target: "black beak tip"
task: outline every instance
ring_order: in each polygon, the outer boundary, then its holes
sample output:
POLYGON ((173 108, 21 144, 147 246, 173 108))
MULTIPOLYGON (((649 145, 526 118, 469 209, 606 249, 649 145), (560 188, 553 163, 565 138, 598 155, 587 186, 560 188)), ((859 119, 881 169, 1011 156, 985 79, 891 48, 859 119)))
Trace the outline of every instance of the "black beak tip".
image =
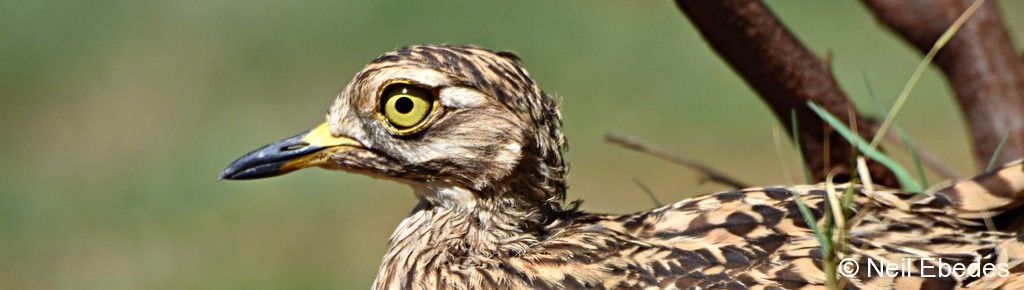
POLYGON ((223 170, 218 176, 218 181, 225 180, 225 179, 229 180, 233 180, 235 175, 241 171, 237 166, 236 166, 238 162, 236 161, 223 170))
POLYGON ((312 146, 301 139, 309 132, 307 131, 286 139, 273 143, 252 151, 239 158, 233 162, 219 174, 218 180, 241 180, 262 178, 276 176, 283 174, 280 168, 289 161, 318 151, 324 148, 319 146, 312 146))
POLYGON ((221 181, 225 179, 231 179, 230 176, 231 175, 226 168, 225 170, 220 173, 217 178, 217 181, 221 181))
MULTIPOLYGON (((241 164, 232 164, 221 173, 218 178, 220 180, 243 180, 263 178, 277 176, 282 174, 280 168, 284 162, 271 162, 252 166, 236 166, 241 164)), ((247 165, 251 164, 243 164, 247 165)))

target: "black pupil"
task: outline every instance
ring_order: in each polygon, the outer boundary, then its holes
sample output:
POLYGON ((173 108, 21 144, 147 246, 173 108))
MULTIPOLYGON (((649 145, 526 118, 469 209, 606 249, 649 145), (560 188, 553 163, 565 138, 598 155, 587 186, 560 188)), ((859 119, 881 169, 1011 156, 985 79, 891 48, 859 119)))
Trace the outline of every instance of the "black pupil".
POLYGON ((404 114, 411 112, 414 106, 413 102, 410 98, 406 97, 400 97, 395 103, 395 108, 397 112, 404 114))

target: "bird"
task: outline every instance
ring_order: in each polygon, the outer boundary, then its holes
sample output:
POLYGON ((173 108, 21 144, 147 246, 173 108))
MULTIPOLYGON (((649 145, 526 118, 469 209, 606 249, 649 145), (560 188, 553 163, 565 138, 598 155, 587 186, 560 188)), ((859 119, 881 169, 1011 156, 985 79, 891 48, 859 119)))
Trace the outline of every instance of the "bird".
POLYGON ((849 229, 841 239, 846 248, 836 254, 845 267, 859 267, 862 271, 837 278, 842 289, 1024 289, 1024 237, 1002 220, 1017 218, 1024 196, 1024 168, 1019 160, 990 172, 918 194, 866 184, 818 184, 751 188, 701 195, 654 209, 627 214, 588 213, 580 209, 579 201, 566 201, 568 164, 563 156, 569 145, 563 133, 559 100, 541 90, 515 53, 466 45, 413 45, 387 52, 373 60, 345 86, 327 112, 326 121, 315 128, 249 152, 231 163, 220 175, 220 179, 242 180, 278 176, 311 166, 346 171, 409 185, 419 202, 392 233, 372 289, 826 289, 836 272, 826 269, 824 243, 814 231, 829 218, 835 192, 851 192, 846 216, 839 216, 849 229), (871 275, 872 261, 890 261, 897 271, 871 275), (936 274, 937 268, 961 264, 975 269, 953 275, 936 274))

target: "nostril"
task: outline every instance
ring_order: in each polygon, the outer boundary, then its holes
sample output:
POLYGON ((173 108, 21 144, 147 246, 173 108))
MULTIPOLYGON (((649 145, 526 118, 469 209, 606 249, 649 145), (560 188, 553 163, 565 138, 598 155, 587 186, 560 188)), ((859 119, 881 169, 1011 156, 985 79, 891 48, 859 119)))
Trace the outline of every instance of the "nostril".
POLYGON ((300 144, 295 144, 284 147, 281 148, 282 151, 292 151, 296 150, 301 149, 309 145, 308 143, 298 143, 300 144))

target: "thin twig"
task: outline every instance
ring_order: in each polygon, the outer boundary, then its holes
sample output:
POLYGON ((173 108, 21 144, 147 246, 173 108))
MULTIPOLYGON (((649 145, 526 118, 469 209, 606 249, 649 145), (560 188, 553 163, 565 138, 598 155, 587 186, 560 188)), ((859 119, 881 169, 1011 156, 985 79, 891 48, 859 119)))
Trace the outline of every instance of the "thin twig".
POLYGON ((624 147, 654 156, 697 171, 705 175, 707 180, 732 187, 736 189, 748 188, 748 185, 724 174, 700 162, 674 154, 656 146, 648 144, 644 142, 620 133, 608 133, 606 136, 606 141, 620 145, 624 147))

